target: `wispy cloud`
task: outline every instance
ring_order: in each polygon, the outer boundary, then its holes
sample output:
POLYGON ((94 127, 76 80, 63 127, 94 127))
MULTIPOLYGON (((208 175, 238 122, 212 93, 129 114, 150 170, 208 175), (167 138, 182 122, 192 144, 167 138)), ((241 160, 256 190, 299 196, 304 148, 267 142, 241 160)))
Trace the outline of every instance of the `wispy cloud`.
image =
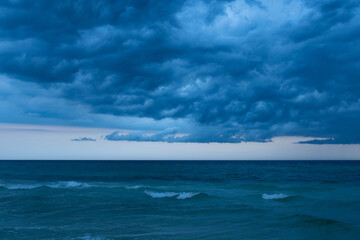
POLYGON ((71 139, 71 141, 96 141, 96 139, 88 137, 81 137, 79 138, 71 139))

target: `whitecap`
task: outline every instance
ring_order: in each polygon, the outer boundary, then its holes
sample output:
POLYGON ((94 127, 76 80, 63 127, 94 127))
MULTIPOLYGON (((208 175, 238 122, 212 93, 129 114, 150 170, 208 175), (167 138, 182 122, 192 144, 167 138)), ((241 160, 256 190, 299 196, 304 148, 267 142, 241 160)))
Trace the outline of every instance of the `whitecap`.
POLYGON ((53 188, 88 188, 92 186, 88 184, 83 182, 71 181, 61 181, 59 182, 58 182, 46 185, 47 186, 53 188))
POLYGON ((178 195, 178 193, 172 192, 155 192, 146 190, 145 192, 144 190, 144 193, 154 198, 158 198, 173 197, 177 195, 178 195))
POLYGON ((188 192, 155 192, 146 190, 146 191, 143 192, 153 198, 164 198, 175 197, 178 199, 185 199, 193 197, 199 194, 200 193, 188 192))
POLYGON ((60 188, 85 188, 92 187, 92 185, 86 184, 88 183, 73 181, 58 181, 60 182, 48 183, 42 183, 44 184, 36 183, 38 184, 32 183, 24 183, 20 184, 18 183, 14 183, 0 184, 0 187, 3 187, 7 189, 14 190, 18 190, 16 189, 23 190, 27 190, 41 187, 60 188))
POLYGON ((262 198, 268 200, 284 199, 290 197, 290 195, 288 195, 280 193, 270 194, 264 193, 263 195, 262 193, 262 198))
POLYGON ((200 193, 188 192, 182 192, 184 193, 179 193, 177 199, 185 199, 193 197, 199 194, 200 193))

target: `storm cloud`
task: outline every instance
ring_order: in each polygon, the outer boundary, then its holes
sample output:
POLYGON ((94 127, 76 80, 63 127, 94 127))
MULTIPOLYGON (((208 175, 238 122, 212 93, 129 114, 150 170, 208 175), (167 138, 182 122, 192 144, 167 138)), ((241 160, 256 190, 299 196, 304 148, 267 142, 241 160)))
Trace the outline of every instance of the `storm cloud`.
MULTIPOLYGON (((324 138, 329 140, 313 140, 305 143, 360 144, 360 138, 360 27, 360 2, 356 0, 332 0, 312 1, 304 0, 260 1, 256 0, 220 1, 213 0, 167 1, 138 0, 126 1, 92 1, 86 0, 52 1, 10 0, 0 2, 0 73, 19 81, 35 84, 46 92, 56 92, 57 99, 88 108, 89 114, 146 119, 184 121, 186 125, 157 127, 155 132, 136 131, 125 134, 115 132, 104 137, 110 140, 184 142, 232 142, 250 141, 265 142, 276 136, 299 136, 324 138)), ((40 113, 41 117, 62 118, 51 110, 40 113)))

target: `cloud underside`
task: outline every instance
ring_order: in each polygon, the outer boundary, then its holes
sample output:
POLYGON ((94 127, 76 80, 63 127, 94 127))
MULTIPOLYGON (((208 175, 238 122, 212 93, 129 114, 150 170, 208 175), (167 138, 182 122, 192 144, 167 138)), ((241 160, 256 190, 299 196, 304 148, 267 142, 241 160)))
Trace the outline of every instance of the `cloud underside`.
MULTIPOLYGON (((360 144, 360 138, 360 27, 359 0, 329 0, 313 1, 307 0, 273 1, 231 0, 223 1, 209 0, 173 1, 90 1, 86 0, 72 1, 9 1, 0 2, 0 72, 25 84, 32 83, 44 90, 42 101, 30 101, 24 108, 42 118, 65 118, 65 113, 47 111, 47 94, 55 94, 58 101, 67 101, 73 106, 84 106, 93 114, 147 119, 185 121, 181 126, 164 126, 162 130, 151 134, 137 131, 127 134, 116 132, 105 137, 110 140, 183 142, 237 142, 246 141, 265 142, 276 136, 297 136, 325 138, 330 140, 315 140, 304 142, 314 144, 360 144), (29 104, 40 104, 43 109, 35 111, 29 104)), ((0 101, 11 98, 0 90, 0 101)), ((21 99, 21 91, 25 90, 20 86, 17 95, 21 99)), ((71 118, 71 114, 66 112, 66 119, 71 118)))
MULTIPOLYGON (((116 131, 112 133, 105 136, 105 140, 114 141, 130 141, 147 142, 151 142, 186 143, 211 143, 215 142, 226 143, 239 143, 245 140, 242 136, 235 135, 231 135, 227 132, 216 132, 200 131, 195 133, 187 134, 180 133, 174 129, 166 129, 166 130, 159 132, 152 133, 140 131, 125 133, 120 131, 116 131)), ((270 141, 270 139, 264 140, 259 139, 258 142, 270 141)))

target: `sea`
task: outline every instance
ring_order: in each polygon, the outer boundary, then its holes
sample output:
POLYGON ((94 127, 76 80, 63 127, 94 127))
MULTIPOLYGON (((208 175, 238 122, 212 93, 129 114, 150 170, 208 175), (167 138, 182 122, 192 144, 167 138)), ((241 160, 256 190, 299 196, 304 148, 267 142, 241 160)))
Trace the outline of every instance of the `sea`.
POLYGON ((326 239, 353 240, 360 239, 360 161, 0 161, 0 239, 66 239, 103 240, 107 239, 150 240, 231 240, 235 239, 274 240, 326 239))

